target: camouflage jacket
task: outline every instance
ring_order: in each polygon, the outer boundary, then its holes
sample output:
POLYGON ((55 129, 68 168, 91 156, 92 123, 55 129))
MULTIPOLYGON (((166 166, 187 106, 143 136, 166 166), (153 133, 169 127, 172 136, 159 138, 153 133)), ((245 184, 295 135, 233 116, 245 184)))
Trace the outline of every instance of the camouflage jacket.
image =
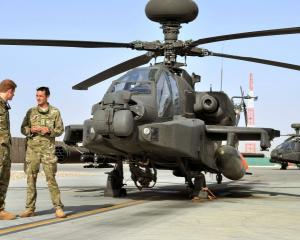
POLYGON ((38 107, 30 108, 27 112, 22 124, 21 129, 22 134, 27 137, 27 144, 31 146, 43 146, 41 145, 47 146, 55 144, 55 137, 61 136, 64 131, 64 128, 62 119, 59 110, 49 104, 48 108, 47 110, 43 110, 38 107), (38 133, 33 133, 29 130, 34 126, 43 126, 49 128, 50 132, 46 134, 38 133))
POLYGON ((4 144, 9 145, 11 142, 10 126, 9 115, 9 111, 8 113, 9 107, 6 101, 4 101, 0 96, 0 144, 4 144))

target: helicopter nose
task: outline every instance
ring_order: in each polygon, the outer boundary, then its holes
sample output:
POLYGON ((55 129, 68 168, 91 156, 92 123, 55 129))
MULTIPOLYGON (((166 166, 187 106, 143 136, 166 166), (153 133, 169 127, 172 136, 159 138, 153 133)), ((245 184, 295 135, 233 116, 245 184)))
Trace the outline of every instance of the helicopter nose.
POLYGON ((113 120, 113 130, 115 135, 119 137, 125 137, 131 135, 133 131, 134 125, 134 121, 132 113, 130 110, 120 110, 116 112, 115 112, 113 120))
POLYGON ((109 134, 113 134, 118 137, 126 137, 132 134, 134 126, 134 121, 132 113, 130 110, 119 110, 115 111, 116 109, 109 107, 105 109, 99 109, 94 112, 94 115, 92 121, 92 125, 94 132, 94 134, 105 135, 109 134))
POLYGON ((93 121, 90 119, 86 120, 85 120, 83 128, 83 146, 86 146, 92 143, 97 144, 97 143, 101 143, 103 140, 102 136, 98 134, 96 134, 93 124, 93 121))
POLYGON ((273 150, 271 153, 271 158, 277 159, 278 157, 279 159, 279 155, 277 150, 273 150))

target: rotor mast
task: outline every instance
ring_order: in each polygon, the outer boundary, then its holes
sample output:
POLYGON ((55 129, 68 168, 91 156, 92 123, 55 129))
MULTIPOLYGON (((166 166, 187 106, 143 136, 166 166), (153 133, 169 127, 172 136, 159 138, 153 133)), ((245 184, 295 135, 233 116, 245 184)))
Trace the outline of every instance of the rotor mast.
POLYGON ((175 43, 177 42, 179 33, 179 29, 181 28, 180 24, 170 23, 165 23, 167 24, 162 24, 162 27, 164 35, 164 41, 165 45, 164 52, 164 61, 166 65, 174 65, 175 62, 176 64, 176 54, 174 44, 175 43))

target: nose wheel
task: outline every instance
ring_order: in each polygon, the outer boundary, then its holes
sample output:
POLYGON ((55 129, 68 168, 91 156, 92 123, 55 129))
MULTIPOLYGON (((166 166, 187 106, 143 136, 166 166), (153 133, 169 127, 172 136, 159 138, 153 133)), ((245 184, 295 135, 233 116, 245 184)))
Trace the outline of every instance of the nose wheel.
POLYGON ((122 161, 118 161, 120 162, 117 162, 115 167, 112 171, 108 173, 106 188, 104 192, 104 196, 111 197, 119 197, 126 196, 127 194, 126 189, 122 187, 124 186, 123 181, 123 165, 122 161))
POLYGON ((286 162, 282 162, 281 164, 281 168, 279 169, 283 170, 286 170, 288 166, 288 163, 286 162))

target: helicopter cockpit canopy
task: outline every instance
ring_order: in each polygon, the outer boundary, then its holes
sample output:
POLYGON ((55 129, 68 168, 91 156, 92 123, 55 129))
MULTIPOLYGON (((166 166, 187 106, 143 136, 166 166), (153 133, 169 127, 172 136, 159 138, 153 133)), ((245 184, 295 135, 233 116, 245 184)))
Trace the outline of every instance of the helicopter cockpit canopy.
POLYGON ((110 93, 122 91, 129 91, 133 93, 134 94, 151 94, 151 79, 154 79, 155 72, 157 71, 156 69, 144 68, 137 68, 133 70, 128 72, 124 75, 119 78, 118 80, 114 81, 109 91, 108 92, 110 93))
POLYGON ((162 72, 160 76, 157 81, 157 94, 158 116, 161 117, 169 117, 169 116, 178 114, 180 112, 179 97, 179 92, 176 81, 172 76, 172 75, 167 72, 162 72))
POLYGON ((276 147, 276 149, 282 149, 286 151, 293 151, 297 149, 297 151, 300 151, 300 139, 299 137, 293 138, 293 137, 286 140, 286 141, 276 147))

